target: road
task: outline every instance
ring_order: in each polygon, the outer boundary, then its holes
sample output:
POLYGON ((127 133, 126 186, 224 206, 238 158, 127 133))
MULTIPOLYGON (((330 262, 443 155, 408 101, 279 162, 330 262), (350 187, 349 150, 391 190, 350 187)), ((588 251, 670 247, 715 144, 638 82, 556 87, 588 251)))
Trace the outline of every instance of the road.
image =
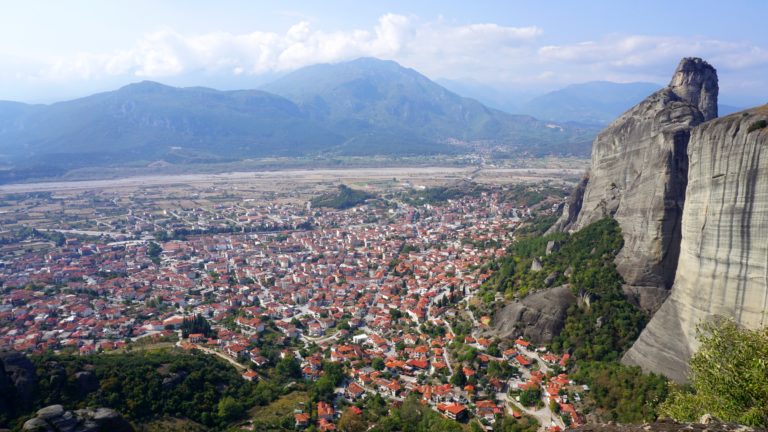
POLYGON ((98 237, 98 236, 115 237, 125 237, 129 236, 128 234, 116 232, 100 231, 87 230, 67 229, 40 228, 39 228, 38 231, 53 232, 59 232, 65 234, 75 234, 91 236, 98 237))
POLYGON ((565 430, 565 425, 561 419, 550 411, 548 404, 546 404, 541 408, 536 410, 525 407, 513 400, 507 395, 506 396, 507 405, 510 415, 513 409, 515 409, 533 417, 540 423, 539 431, 544 431, 549 427, 554 425, 558 426, 563 430, 565 430))
POLYGON ((239 363, 230 357, 220 352, 201 346, 197 344, 194 344, 194 347, 208 354, 215 355, 225 360, 234 366, 241 371, 248 369, 247 367, 239 363))

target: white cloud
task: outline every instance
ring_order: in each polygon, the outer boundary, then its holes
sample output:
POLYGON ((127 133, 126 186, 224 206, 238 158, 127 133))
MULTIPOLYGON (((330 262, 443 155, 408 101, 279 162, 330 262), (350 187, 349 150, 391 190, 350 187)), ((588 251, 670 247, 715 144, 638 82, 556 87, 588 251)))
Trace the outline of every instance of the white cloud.
POLYGON ((632 35, 630 36, 609 36, 598 42, 592 41, 563 45, 550 45, 539 48, 538 55, 545 61, 559 61, 578 64, 589 64, 613 69, 630 68, 641 69, 660 65, 667 65, 687 56, 696 56, 705 58, 717 67, 727 69, 743 69, 755 66, 768 64, 768 53, 765 49, 748 44, 722 41, 697 37, 690 38, 632 35))
POLYGON ((339 31, 325 31, 304 20, 299 21, 281 33, 257 31, 239 34, 223 32, 189 35, 166 29, 146 35, 132 46, 110 52, 85 52, 51 61, 43 59, 38 71, 27 76, 28 82, 58 84, 125 81, 137 78, 171 81, 176 77, 207 76, 237 84, 240 80, 293 70, 311 64, 342 61, 368 56, 394 60, 434 78, 476 81, 499 87, 546 90, 572 83, 593 80, 666 82, 680 57, 699 56, 713 64, 720 73, 722 87, 744 92, 745 83, 761 82, 768 67, 768 49, 744 42, 732 42, 700 37, 631 35, 607 35, 595 40, 552 44, 542 28, 535 26, 510 27, 492 23, 452 24, 441 17, 427 22, 411 15, 385 14, 371 27, 339 31))
POLYGON ((373 29, 326 32, 312 28, 309 22, 302 21, 292 26, 283 34, 271 32, 256 32, 245 34, 221 32, 198 35, 183 35, 171 30, 160 31, 144 36, 134 47, 107 53, 80 53, 72 57, 58 59, 44 69, 41 75, 49 79, 64 80, 75 78, 90 79, 105 76, 128 75, 159 78, 201 71, 238 75, 291 70, 315 63, 343 61, 363 56, 372 56, 393 59, 413 58, 419 63, 436 65, 437 56, 450 56, 442 59, 449 65, 458 56, 469 58, 473 55, 481 56, 513 45, 526 44, 543 33, 539 27, 507 27, 489 23, 453 26, 442 23, 421 22, 416 18, 393 14, 387 14, 380 17, 373 29))

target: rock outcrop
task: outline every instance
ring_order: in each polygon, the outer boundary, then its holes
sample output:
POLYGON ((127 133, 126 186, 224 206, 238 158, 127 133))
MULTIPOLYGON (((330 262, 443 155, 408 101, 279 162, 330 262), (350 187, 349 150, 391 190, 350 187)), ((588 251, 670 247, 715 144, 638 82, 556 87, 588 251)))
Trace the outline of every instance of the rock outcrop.
POLYGON ((24 423, 22 430, 33 432, 98 432, 102 431, 117 432, 131 432, 135 429, 116 411, 106 408, 91 408, 72 411, 66 411, 62 405, 51 405, 37 411, 37 416, 24 423))
POLYGON ((661 419, 651 423, 641 424, 637 425, 607 424, 589 424, 578 427, 572 430, 580 432, 676 432, 680 431, 693 432, 752 432, 760 429, 737 424, 714 421, 694 423, 679 423, 671 420, 661 419))
POLYGON ((562 213, 556 222, 547 230, 546 234, 564 231, 571 227, 576 220, 582 208, 584 193, 590 177, 587 175, 582 178, 575 188, 573 193, 567 198, 561 209, 562 213))
POLYGON ((502 337, 516 337, 521 335, 536 344, 549 343, 564 327, 567 309, 578 301, 567 284, 533 293, 518 301, 508 304, 494 315, 493 334, 502 337))
POLYGON ((13 351, 0 351, 0 413, 11 413, 21 409, 27 408, 32 401, 37 385, 37 376, 34 364, 23 354, 13 351))
POLYGON ((768 216, 768 127, 768 105, 705 123, 693 130, 688 148, 689 174, 682 224, 682 239, 676 277, 670 296, 654 316, 633 347, 625 356, 625 362, 640 365, 643 369, 662 373, 678 381, 685 380, 689 357, 697 349, 695 335, 697 323, 715 316, 725 316, 750 329, 768 325, 768 216))
POLYGON ((675 273, 680 235, 680 224, 687 180, 687 149, 691 128, 716 116, 718 87, 715 69, 700 59, 685 58, 681 61, 669 86, 655 93, 620 117, 600 133, 593 144, 591 173, 585 189, 580 212, 576 221, 567 228, 577 230, 606 216, 614 217, 621 226, 625 243, 616 260, 618 270, 628 285, 639 286, 671 287, 675 273))

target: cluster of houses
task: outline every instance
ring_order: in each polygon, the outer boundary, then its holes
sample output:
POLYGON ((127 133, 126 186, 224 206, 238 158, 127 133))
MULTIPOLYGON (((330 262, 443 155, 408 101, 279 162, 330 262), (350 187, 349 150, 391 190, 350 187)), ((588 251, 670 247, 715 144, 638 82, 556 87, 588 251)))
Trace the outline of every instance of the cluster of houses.
MULTIPOLYGON (((412 393, 446 417, 460 421, 471 415, 493 423, 500 415, 521 415, 495 396, 510 390, 508 381, 497 378, 475 382, 492 361, 506 362, 527 369, 537 362, 513 347, 494 358, 486 352, 493 341, 469 336, 460 341, 479 350, 475 363, 465 364, 450 358, 448 347, 456 338, 446 321, 457 313, 443 301, 462 297, 476 290, 491 274, 482 264, 504 254, 521 211, 501 201, 497 193, 482 193, 449 201, 443 205, 386 207, 364 206, 343 211, 315 210, 312 214, 313 228, 270 232, 191 235, 183 240, 157 241, 161 252, 145 241, 104 244, 71 238, 44 253, 20 254, 0 265, 0 281, 6 292, 0 301, 0 346, 28 352, 71 349, 85 355, 122 348, 132 340, 173 334, 188 315, 203 315, 216 329, 215 339, 196 332, 188 336, 187 345, 208 348, 250 365, 243 378, 250 381, 259 380, 259 369, 270 365, 258 346, 267 326, 279 334, 276 344, 284 347, 281 355, 299 357, 305 379, 321 378, 323 360, 350 364, 342 396, 352 402, 374 392, 396 401, 412 393), (320 353, 302 358, 295 347, 298 341, 319 346, 320 353), (459 368, 474 383, 459 387, 446 382, 459 368), (424 323, 447 330, 440 336, 430 336, 418 329, 424 323)), ((235 219, 239 225, 257 224, 296 225, 308 219, 303 206, 275 205, 221 217, 235 219)), ((578 424, 580 418, 571 404, 560 396, 560 381, 537 382, 578 424)), ((333 430, 338 413, 328 404, 316 407, 319 430, 333 430)), ((209 211, 174 210, 170 216, 179 221, 220 220, 209 211)), ((308 413, 296 413, 296 426, 309 425, 308 413)), ((151 220, 153 214, 133 212, 130 217, 151 220)))

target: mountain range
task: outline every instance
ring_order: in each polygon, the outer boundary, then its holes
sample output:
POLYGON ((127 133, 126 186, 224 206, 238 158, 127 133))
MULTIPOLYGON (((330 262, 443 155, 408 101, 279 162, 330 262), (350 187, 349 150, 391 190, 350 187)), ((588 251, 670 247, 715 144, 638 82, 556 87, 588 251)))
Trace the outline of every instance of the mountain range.
POLYGON ((268 156, 361 155, 411 155, 468 153, 481 148, 499 150, 522 156, 563 155, 587 156, 596 128, 537 120, 531 116, 507 114, 451 92, 417 72, 390 61, 364 58, 344 63, 312 66, 291 73, 259 90, 221 91, 201 87, 177 88, 147 81, 129 85, 117 90, 48 105, 31 105, 14 102, 0 102, 0 154, 5 165, 14 169, 41 167, 56 170, 88 166, 145 165, 160 160, 171 163, 216 162, 268 156))
MULTIPOLYGON (((521 113, 545 120, 600 126, 605 126, 633 106, 640 102, 648 95, 662 88, 659 84, 643 82, 620 83, 605 81, 597 81, 575 84, 542 94, 537 94, 509 89, 503 89, 475 83, 449 80, 439 81, 452 91, 474 98, 487 105, 512 113, 521 113)), ((718 111, 722 116, 741 111, 744 108, 725 104, 718 104, 718 111)))

